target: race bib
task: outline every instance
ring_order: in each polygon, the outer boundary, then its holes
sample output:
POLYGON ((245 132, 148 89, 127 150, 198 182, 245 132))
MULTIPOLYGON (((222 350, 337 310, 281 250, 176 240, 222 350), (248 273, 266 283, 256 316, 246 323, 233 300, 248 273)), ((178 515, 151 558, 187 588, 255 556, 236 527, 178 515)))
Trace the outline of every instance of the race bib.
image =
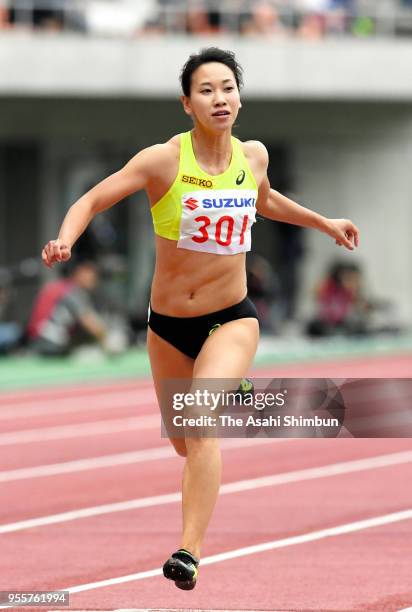
POLYGON ((251 247, 251 227, 255 221, 257 192, 253 190, 205 190, 183 194, 182 199, 182 211, 180 229, 180 236, 177 247, 191 250, 207 252, 217 254, 234 254, 249 251, 251 247))

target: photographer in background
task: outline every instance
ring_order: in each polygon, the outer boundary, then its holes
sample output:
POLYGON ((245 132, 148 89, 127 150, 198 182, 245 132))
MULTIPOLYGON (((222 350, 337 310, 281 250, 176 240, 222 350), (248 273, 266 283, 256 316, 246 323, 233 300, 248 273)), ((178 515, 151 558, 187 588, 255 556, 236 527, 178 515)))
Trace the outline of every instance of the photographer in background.
POLYGON ((367 334, 370 330, 370 315, 372 307, 370 302, 365 298, 363 288, 363 277, 361 269, 357 264, 337 261, 332 263, 328 273, 316 290, 317 315, 308 325, 307 330, 308 336, 328 336, 338 334, 349 336, 367 334))
POLYGON ((46 356, 64 356, 70 354, 73 349, 81 344, 88 343, 92 339, 96 340, 105 350, 108 333, 108 329, 93 305, 92 295, 99 283, 99 273, 96 264, 88 260, 77 262, 68 277, 52 281, 44 286, 40 291, 35 302, 28 327, 28 335, 31 348, 37 353, 46 356))

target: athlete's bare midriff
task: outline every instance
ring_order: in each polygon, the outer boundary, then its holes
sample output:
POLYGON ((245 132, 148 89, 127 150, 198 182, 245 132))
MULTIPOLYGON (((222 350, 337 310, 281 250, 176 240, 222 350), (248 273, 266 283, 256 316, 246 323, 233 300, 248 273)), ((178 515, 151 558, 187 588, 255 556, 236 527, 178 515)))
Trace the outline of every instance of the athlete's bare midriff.
MULTIPOLYGON (((185 317, 198 316, 226 308, 241 301, 247 293, 245 261, 245 253, 233 255, 218 255, 177 248, 177 241, 169 240, 155 235, 156 253, 156 262, 151 291, 151 308, 160 314, 185 317)), ((180 138, 174 137, 170 143, 171 154, 167 164, 162 164, 161 173, 146 190, 152 206, 168 191, 175 179, 179 168, 180 138)))
POLYGON ((156 263, 151 294, 151 305, 154 311, 171 316, 197 316, 222 309, 237 303, 245 297, 247 290, 246 286, 245 253, 234 255, 217 255, 192 251, 177 248, 177 242, 156 236, 156 263))

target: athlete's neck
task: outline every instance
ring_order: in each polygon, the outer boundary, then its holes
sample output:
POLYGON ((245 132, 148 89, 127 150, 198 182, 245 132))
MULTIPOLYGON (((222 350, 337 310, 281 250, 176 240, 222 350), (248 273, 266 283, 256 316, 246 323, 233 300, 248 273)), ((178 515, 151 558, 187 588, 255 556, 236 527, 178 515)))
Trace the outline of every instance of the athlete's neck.
POLYGON ((192 131, 192 142, 194 154, 198 163, 207 171, 212 174, 216 174, 223 173, 230 165, 232 154, 232 147, 231 132, 227 130, 217 133, 206 132, 199 127, 195 127, 192 131))

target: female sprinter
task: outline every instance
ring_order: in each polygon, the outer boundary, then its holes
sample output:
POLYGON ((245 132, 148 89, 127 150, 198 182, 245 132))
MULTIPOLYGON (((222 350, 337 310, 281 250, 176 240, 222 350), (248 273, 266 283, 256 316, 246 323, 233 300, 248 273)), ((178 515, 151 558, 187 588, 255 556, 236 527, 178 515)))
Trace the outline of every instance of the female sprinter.
MULTIPOLYGON (((147 343, 156 393, 161 405, 161 380, 166 379, 243 379, 251 365, 258 345, 259 329, 255 308, 247 296, 245 268, 245 252, 250 250, 252 226, 256 211, 266 218, 317 229, 331 236, 337 243, 351 250, 358 245, 358 230, 350 220, 328 219, 295 203, 270 188, 267 176, 268 155, 264 146, 257 141, 241 142, 232 136, 232 128, 241 107, 239 90, 242 83, 242 71, 233 53, 214 48, 208 48, 189 58, 181 73, 183 110, 193 119, 194 130, 173 136, 168 142, 143 149, 121 169, 98 184, 71 206, 63 222, 58 238, 49 242, 43 249, 42 258, 47 267, 70 258, 73 245, 94 217, 134 192, 145 189, 151 205, 156 245, 156 263, 151 292, 147 343)), ((190 590, 196 585, 201 544, 217 498, 221 476, 221 457, 217 438, 185 437, 170 440, 178 454, 186 458, 182 485, 183 527, 181 547, 163 566, 164 575, 182 589, 190 590)))

